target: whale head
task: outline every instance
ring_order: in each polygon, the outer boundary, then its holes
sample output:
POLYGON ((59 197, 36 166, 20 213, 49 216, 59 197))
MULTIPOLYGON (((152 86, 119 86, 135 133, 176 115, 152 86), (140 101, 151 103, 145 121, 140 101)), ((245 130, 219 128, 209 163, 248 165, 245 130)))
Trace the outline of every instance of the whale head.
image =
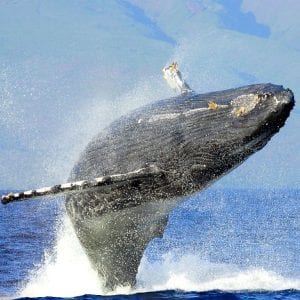
POLYGON ((192 193, 204 187, 239 165, 252 154, 261 149, 284 124, 294 104, 294 97, 292 91, 281 86, 270 84, 257 84, 239 88, 205 94, 196 94, 190 93, 157 102, 137 110, 112 126, 109 135, 118 136, 125 133, 127 146, 124 150, 124 156, 118 156, 119 160, 114 162, 120 166, 120 159, 130 161, 130 166, 138 168, 145 164, 154 164, 166 172, 172 182, 169 186, 171 192, 180 196, 192 193))
POLYGON ((190 165, 191 176, 197 184, 196 189, 198 188, 198 184, 204 185, 211 180, 216 179, 236 167, 251 155, 265 146, 270 139, 284 124, 290 112, 294 105, 294 96, 291 90, 285 89, 281 86, 269 84, 261 84, 210 94, 206 94, 204 99, 201 95, 195 97, 188 101, 186 108, 181 112, 187 117, 184 126, 189 129, 185 135, 184 150, 180 155, 184 160, 184 165, 190 165))

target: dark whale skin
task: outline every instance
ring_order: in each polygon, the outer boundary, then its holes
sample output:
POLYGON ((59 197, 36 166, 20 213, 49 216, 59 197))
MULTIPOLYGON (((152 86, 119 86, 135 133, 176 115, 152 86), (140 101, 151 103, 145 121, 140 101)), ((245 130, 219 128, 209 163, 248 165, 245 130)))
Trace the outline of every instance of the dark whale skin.
POLYGON ((163 173, 159 176, 145 176, 139 179, 129 180, 119 184, 72 194, 66 197, 66 207, 78 237, 92 264, 102 279, 107 290, 111 290, 118 286, 128 285, 133 286, 142 255, 150 240, 156 237, 161 237, 167 223, 169 211, 186 196, 201 190, 240 164, 252 154, 261 149, 284 124, 294 104, 294 97, 291 91, 280 86, 271 84, 257 84, 234 89, 204 94, 189 93, 176 97, 159 101, 136 110, 114 122, 90 142, 71 172, 70 180, 80 180, 113 174, 126 173, 152 165, 163 173), (219 105, 217 109, 208 109, 208 101, 213 101, 219 105))

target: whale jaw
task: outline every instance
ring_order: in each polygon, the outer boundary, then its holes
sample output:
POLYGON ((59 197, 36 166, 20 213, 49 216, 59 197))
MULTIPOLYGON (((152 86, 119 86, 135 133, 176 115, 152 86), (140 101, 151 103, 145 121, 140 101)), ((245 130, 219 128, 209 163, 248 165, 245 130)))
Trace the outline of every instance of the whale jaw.
POLYGON ((112 290, 118 286, 134 285, 136 275, 141 258, 148 243, 155 237, 161 237, 167 223, 169 211, 187 195, 199 191, 240 164, 251 155, 263 147, 268 141, 284 124, 294 104, 293 92, 271 84, 263 84, 200 95, 189 93, 173 98, 160 101, 137 110, 115 122, 89 144, 74 168, 71 176, 72 180, 88 180, 95 177, 123 173, 125 179, 119 184, 108 183, 104 186, 72 194, 66 198, 67 211, 72 221, 79 239, 93 265, 104 280, 107 289, 112 290), (150 175, 126 181, 126 174, 144 167, 152 164, 164 175, 153 179, 150 175))

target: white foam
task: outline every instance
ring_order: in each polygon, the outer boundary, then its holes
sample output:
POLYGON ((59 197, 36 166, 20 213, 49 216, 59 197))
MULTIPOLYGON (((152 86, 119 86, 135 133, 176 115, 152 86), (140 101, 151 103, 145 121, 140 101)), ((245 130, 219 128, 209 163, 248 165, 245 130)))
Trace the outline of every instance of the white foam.
POLYGON ((244 269, 234 265, 218 263, 214 263, 195 254, 185 254, 181 258, 171 252, 164 256, 162 260, 155 263, 149 262, 145 257, 140 266, 138 277, 140 287, 144 290, 163 290, 178 289, 186 291, 205 291, 219 289, 229 291, 252 290, 273 290, 296 289, 300 289, 300 279, 288 279, 274 272, 266 270, 262 268, 250 268, 244 269))
POLYGON ((56 245, 54 250, 54 254, 46 253, 44 263, 31 273, 29 282, 20 293, 19 297, 57 296, 68 297, 77 295, 90 294, 103 294, 102 285, 97 275, 96 271, 92 268, 86 255, 81 247, 70 222, 66 216, 62 226, 62 227, 59 231, 56 245))
MULTIPOLYGON (((140 292, 176 289, 186 291, 205 291, 218 289, 229 291, 254 290, 271 290, 300 289, 300 279, 296 279, 286 278, 274 272, 266 270, 262 268, 254 268, 250 267, 246 269, 231 264, 215 263, 204 257, 201 253, 197 254, 183 252, 182 255, 178 255, 178 249, 164 255, 158 261, 150 262, 145 256, 142 260, 137 277, 138 282, 136 290, 129 289, 131 287, 120 287, 108 294, 126 294, 140 292)), ((46 254, 44 263, 36 270, 32 272, 29 282, 19 295, 23 297, 54 296, 68 297, 87 294, 105 295, 102 283, 96 272, 92 267, 80 245, 72 227, 71 223, 66 216, 62 228, 59 232, 54 255, 46 254)))

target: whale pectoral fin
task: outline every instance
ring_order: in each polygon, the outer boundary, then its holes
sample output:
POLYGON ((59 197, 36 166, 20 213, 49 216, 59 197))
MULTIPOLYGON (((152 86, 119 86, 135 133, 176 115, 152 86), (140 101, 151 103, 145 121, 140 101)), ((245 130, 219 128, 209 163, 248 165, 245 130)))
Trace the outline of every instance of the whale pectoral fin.
POLYGON ((109 290, 113 290, 118 286, 134 286, 136 281, 136 276, 141 259, 148 244, 154 237, 162 237, 164 230, 168 220, 168 214, 171 208, 172 204, 164 201, 157 201, 155 202, 146 202, 138 206, 117 211, 110 212, 99 217, 73 220, 78 237, 93 265, 104 282, 105 287, 109 290))
POLYGON ((12 202, 21 201, 44 196, 50 196, 58 194, 63 194, 78 193, 84 191, 96 189, 105 189, 109 186, 116 186, 125 185, 131 182, 144 181, 142 180, 161 178, 165 173, 154 165, 150 165, 150 166, 143 168, 130 172, 121 174, 117 174, 95 178, 91 180, 83 180, 65 183, 33 190, 29 190, 24 192, 11 193, 2 196, 1 203, 6 204, 12 202))

